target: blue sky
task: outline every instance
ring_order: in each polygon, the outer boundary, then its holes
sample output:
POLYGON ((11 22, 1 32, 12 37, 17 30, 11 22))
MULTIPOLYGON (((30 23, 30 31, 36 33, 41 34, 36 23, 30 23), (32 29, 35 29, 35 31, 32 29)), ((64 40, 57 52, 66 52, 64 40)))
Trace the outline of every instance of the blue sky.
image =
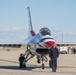
POLYGON ((40 28, 45 27, 49 28, 51 30, 52 36, 57 42, 58 43, 63 43, 61 42, 68 43, 76 43, 76 0, 0 0, 0 44, 16 43, 20 43, 24 41, 25 38, 26 40, 28 33, 29 26, 28 15, 27 8, 29 5, 31 10, 31 14, 32 20, 33 28, 37 34, 40 29, 40 28))

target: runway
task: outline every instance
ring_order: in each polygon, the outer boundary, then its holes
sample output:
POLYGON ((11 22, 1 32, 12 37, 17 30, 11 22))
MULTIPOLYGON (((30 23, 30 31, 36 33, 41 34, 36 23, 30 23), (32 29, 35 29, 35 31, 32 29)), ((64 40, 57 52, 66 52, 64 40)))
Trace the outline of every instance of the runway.
POLYGON ((58 66, 57 71, 58 72, 54 73, 52 71, 50 67, 49 69, 48 62, 46 63, 45 61, 45 67, 44 71, 41 67, 41 64, 38 64, 35 57, 29 61, 27 63, 27 68, 20 69, 19 67, 18 60, 19 55, 21 52, 25 52, 22 50, 13 50, 9 51, 0 51, 0 75, 76 75, 76 54, 60 54, 59 58, 58 59, 58 66))

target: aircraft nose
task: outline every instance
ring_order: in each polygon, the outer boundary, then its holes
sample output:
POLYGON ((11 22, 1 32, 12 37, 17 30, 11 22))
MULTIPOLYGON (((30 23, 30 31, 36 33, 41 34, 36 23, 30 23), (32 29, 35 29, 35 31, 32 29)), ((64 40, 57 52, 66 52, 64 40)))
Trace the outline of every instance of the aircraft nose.
POLYGON ((47 48, 51 48, 55 43, 55 41, 48 41, 46 42, 45 43, 45 47, 47 48))

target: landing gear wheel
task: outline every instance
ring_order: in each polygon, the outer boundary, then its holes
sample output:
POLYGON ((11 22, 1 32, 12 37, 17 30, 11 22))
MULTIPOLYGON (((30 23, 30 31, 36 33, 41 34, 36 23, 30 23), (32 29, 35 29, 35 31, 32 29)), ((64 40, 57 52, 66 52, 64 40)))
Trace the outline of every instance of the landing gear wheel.
POLYGON ((46 68, 45 67, 44 62, 42 65, 42 69, 46 68))
POLYGON ((40 63, 40 61, 41 60, 37 59, 37 63, 40 63))
POLYGON ((23 68, 26 68, 26 59, 23 63, 23 68))
POLYGON ((52 65, 51 60, 49 60, 49 66, 51 69, 52 65))
POLYGON ((26 68, 26 65, 22 66, 25 68, 26 68))

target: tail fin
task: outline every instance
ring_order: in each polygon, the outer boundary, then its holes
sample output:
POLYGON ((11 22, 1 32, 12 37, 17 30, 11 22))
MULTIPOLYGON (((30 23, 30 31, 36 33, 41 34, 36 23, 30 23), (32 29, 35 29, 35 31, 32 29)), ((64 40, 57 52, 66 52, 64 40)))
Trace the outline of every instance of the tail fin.
POLYGON ((27 7, 28 11, 29 22, 30 34, 28 35, 35 36, 35 32, 33 30, 31 17, 30 9, 31 8, 27 7))

